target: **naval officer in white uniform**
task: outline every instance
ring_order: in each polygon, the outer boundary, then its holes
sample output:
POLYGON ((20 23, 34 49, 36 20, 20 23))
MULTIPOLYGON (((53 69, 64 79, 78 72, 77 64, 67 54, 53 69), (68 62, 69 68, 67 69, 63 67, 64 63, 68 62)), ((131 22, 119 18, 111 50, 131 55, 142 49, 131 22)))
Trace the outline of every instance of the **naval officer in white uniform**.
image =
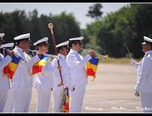
POLYGON ((12 98, 10 97, 8 98, 14 99, 13 100, 14 104, 10 103, 10 105, 13 105, 13 108, 10 112, 28 112, 29 110, 30 103, 32 95, 32 79, 29 71, 33 64, 40 60, 39 55, 41 55, 41 51, 38 51, 34 57, 32 59, 26 52, 28 51, 30 44, 30 33, 26 33, 28 34, 24 34, 14 37, 14 41, 15 40, 17 45, 15 47, 13 50, 17 56, 19 56, 21 59, 15 72, 12 80, 11 81, 11 89, 13 92, 12 98))
MULTIPOLYGON (((12 59, 12 56, 15 54, 12 52, 8 51, 7 55, 8 53, 8 55, 4 57, 2 53, 0 53, 0 112, 4 112, 4 107, 6 103, 8 92, 10 88, 9 78, 5 75, 4 76, 3 71, 4 67, 10 63, 12 59)), ((6 34, 4 33, 0 33, 0 49, 2 49, 8 47, 9 47, 9 46, 5 46, 3 43, 4 43, 3 38, 3 36, 6 34)), ((14 47, 12 46, 10 46, 10 47, 14 47)))
MULTIPOLYGON (((33 75, 34 80, 33 83, 34 88, 37 90, 38 102, 37 100, 36 112, 48 112, 50 104, 51 94, 51 90, 53 87, 53 79, 52 72, 53 68, 52 67, 52 63, 48 60, 44 67, 42 68, 42 72, 40 73, 36 73, 38 74, 33 75)), ((33 44, 36 48, 36 50, 41 50, 43 55, 46 56, 50 45, 48 42, 48 37, 45 37, 37 41, 33 44)))
POLYGON ((95 54, 93 50, 89 50, 88 54, 83 58, 78 52, 80 51, 83 45, 82 41, 84 37, 81 36, 81 37, 70 38, 69 40, 69 44, 70 50, 67 56, 67 61, 70 67, 71 77, 71 82, 70 86, 71 90, 69 94, 70 100, 70 112, 81 112, 82 110, 82 108, 84 97, 86 90, 87 78, 86 71, 85 67, 87 62, 93 57, 95 56, 95 54))
POLYGON ((58 53, 58 58, 56 58, 52 61, 53 67, 56 67, 56 70, 54 70, 53 75, 53 81, 54 85, 53 89, 53 93, 54 97, 53 95, 54 100, 53 104, 53 108, 52 112, 61 112, 61 111, 62 95, 65 89, 66 90, 68 91, 70 86, 70 80, 71 76, 70 74, 69 65, 67 64, 66 57, 69 51, 68 45, 69 41, 64 41, 66 42, 63 42, 57 45, 56 46, 58 53), (61 76, 59 72, 59 71, 57 67, 58 67, 58 59, 61 67, 61 76))
POLYGON ((142 44, 142 50, 145 54, 143 58, 139 64, 138 67, 137 77, 137 81, 135 87, 135 94, 136 96, 140 96, 141 102, 141 108, 142 108, 144 112, 152 112, 152 39, 148 37, 144 36, 144 42, 142 44))

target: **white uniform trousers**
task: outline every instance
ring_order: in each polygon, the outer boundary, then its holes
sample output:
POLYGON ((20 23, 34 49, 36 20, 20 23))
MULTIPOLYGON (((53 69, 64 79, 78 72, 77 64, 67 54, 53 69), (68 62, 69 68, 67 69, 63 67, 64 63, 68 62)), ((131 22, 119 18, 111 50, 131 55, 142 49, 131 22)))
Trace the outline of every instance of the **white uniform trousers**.
POLYGON ((9 88, 7 98, 4 109, 4 112, 13 112, 14 111, 13 107, 15 99, 14 101, 14 92, 11 88, 10 90, 9 88))
POLYGON ((56 86, 58 87, 54 87, 53 90, 53 98, 54 100, 52 112, 61 112, 61 107, 62 99, 62 95, 64 91, 64 90, 62 86, 56 86))
POLYGON ((28 112, 29 110, 30 103, 32 95, 32 89, 30 86, 29 88, 19 87, 21 88, 13 89, 14 91, 14 95, 15 99, 14 108, 13 107, 14 111, 15 112, 28 112))
POLYGON ((6 89, 0 89, 0 112, 3 112, 6 101, 7 97, 7 94, 8 90, 6 89))
POLYGON ((86 90, 86 85, 78 85, 76 86, 74 91, 70 91, 69 93, 70 103, 69 102, 70 105, 69 112, 81 112, 82 111, 82 107, 84 99, 84 97, 86 90))
POLYGON ((152 93, 148 93, 140 92, 141 105, 143 110, 143 112, 152 112, 152 93))
POLYGON ((42 88, 37 89, 38 95, 38 101, 37 105, 36 112, 48 112, 50 104, 51 94, 51 88, 46 88, 40 87, 42 88))

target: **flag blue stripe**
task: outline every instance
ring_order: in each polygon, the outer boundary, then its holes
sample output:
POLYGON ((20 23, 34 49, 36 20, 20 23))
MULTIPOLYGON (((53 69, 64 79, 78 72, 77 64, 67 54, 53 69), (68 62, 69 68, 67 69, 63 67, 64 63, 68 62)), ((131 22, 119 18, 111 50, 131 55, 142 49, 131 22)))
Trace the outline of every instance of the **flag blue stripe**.
POLYGON ((99 65, 98 64, 99 59, 97 58, 93 58, 89 60, 90 63, 95 65, 99 65))
POLYGON ((20 57, 14 56, 12 56, 12 62, 16 64, 18 64, 19 60, 20 62, 20 57))
POLYGON ((41 55, 40 57, 41 61, 42 59, 47 60, 49 59, 49 56, 47 56, 41 55))

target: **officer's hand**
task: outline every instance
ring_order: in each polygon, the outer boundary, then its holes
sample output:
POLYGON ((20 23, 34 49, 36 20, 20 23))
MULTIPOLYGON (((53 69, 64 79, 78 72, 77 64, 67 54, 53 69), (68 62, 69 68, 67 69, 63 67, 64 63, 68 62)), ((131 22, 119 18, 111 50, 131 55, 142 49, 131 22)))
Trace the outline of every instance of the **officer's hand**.
POLYGON ((94 50, 89 50, 89 54, 91 57, 95 57, 95 53, 94 50))
POLYGON ((39 57, 44 53, 40 50, 38 50, 36 53, 37 56, 39 57))
POLYGON ((137 68, 138 66, 138 62, 133 59, 131 59, 130 62, 131 65, 137 68))
POLYGON ((9 50, 8 49, 7 54, 12 57, 13 56, 15 55, 13 50, 9 50))
POLYGON ((139 97, 140 95, 139 96, 139 91, 135 91, 134 94, 135 96, 139 97))

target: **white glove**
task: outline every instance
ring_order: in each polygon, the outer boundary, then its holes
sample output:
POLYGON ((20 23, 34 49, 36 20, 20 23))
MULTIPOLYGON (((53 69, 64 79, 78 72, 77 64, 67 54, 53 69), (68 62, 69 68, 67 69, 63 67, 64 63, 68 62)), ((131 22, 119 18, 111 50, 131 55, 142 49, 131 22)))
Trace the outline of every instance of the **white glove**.
POLYGON ((133 59, 131 59, 130 64, 136 68, 138 67, 138 62, 133 59))
POLYGON ((134 94, 136 97, 139 97, 139 91, 135 91, 134 94))

